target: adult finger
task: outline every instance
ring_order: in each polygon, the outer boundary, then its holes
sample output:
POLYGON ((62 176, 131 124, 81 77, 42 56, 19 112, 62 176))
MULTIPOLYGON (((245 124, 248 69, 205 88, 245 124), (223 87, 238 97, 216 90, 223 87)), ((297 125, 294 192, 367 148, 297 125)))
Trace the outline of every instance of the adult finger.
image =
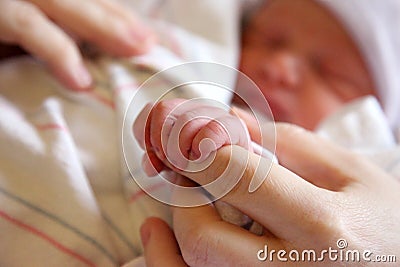
POLYGON ((264 266, 261 262, 257 260, 257 252, 267 244, 272 248, 278 249, 282 246, 277 239, 260 236, 251 233, 244 229, 224 221, 220 217, 211 204, 209 205, 193 208, 173 208, 173 217, 174 231, 182 252, 185 262, 190 266, 264 266))
POLYGON ((73 89, 80 90, 88 88, 93 80, 82 62, 82 58, 76 45, 71 39, 42 13, 37 7, 30 3, 23 1, 15 0, 13 1, 5 0, 0 2, 0 40, 8 43, 19 44, 30 53, 44 61, 61 81, 68 87, 73 89), (42 37, 47 35, 47 39, 42 37))
POLYGON ((275 139, 276 141, 276 154, 279 159, 279 163, 313 184, 320 187, 334 191, 339 191, 359 180, 359 177, 371 177, 370 173, 377 172, 373 165, 365 163, 365 159, 310 132, 294 125, 281 123, 277 123, 274 125, 266 125, 263 132, 264 145, 269 146, 275 146, 275 139), (272 135, 267 133, 272 132, 272 127, 276 127, 276 139, 272 135))
POLYGON ((207 190, 216 197, 221 196, 229 190, 222 200, 235 207, 267 228, 276 236, 287 240, 298 237, 304 237, 305 233, 312 234, 324 232, 328 225, 335 222, 335 218, 329 206, 335 203, 333 193, 317 187, 302 179, 292 172, 277 164, 273 164, 270 171, 271 161, 254 154, 239 146, 225 146, 217 151, 213 163, 201 171, 190 171, 190 164, 187 172, 180 172, 185 176, 202 185, 207 185, 213 182, 207 190), (255 192, 249 193, 249 186, 253 178, 265 180, 255 192), (303 223, 298 224, 299 220, 303 223))
POLYGON ((79 1, 61 0, 57 1, 39 0, 29 0, 38 6, 51 18, 58 24, 64 27, 83 39, 96 44, 104 50, 118 56, 130 56, 142 53, 147 51, 154 41, 154 36, 150 30, 144 25, 130 12, 114 2, 105 0, 87 0, 79 1))
POLYGON ((160 219, 156 218, 148 218, 141 227, 140 231, 142 242, 144 248, 144 252, 146 264, 147 267, 182 267, 187 265, 183 260, 179 247, 172 231, 166 223, 160 219))
MULTIPOLYGON (((309 233, 322 232, 329 228, 328 224, 335 224, 334 210, 336 210, 335 204, 341 195, 326 189, 328 185, 340 192, 340 186, 344 187, 350 185, 360 177, 371 177, 370 172, 374 170, 360 158, 339 148, 309 132, 293 126, 284 124, 277 124, 277 137, 278 157, 283 159, 286 166, 298 173, 301 177, 281 166, 273 164, 270 173, 268 168, 271 164, 268 160, 249 153, 242 148, 233 146, 221 148, 217 153, 213 163, 206 170, 199 172, 188 172, 182 174, 201 184, 208 184, 218 178, 224 181, 224 186, 233 186, 233 190, 226 195, 223 199, 268 228, 277 236, 285 238, 291 238, 309 233), (248 186, 254 177, 258 179, 266 178, 265 183, 255 192, 249 195, 248 186), (239 182, 235 185, 237 181, 233 177, 238 177, 239 182), (302 224, 294 223, 302 220, 302 224), (355 171, 354 166, 358 166, 355 171), (318 187, 321 184, 325 186, 318 187)), ((263 136, 269 136, 267 132, 263 136)))

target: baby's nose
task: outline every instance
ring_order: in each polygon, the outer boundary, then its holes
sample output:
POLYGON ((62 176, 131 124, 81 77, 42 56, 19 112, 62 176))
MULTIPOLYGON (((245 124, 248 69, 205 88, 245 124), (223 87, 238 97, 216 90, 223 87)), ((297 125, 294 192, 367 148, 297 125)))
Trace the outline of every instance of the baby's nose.
POLYGON ((299 68, 299 61, 295 54, 283 51, 279 51, 270 55, 263 63, 261 67, 264 78, 272 85, 276 86, 293 87, 297 85, 299 81, 300 77, 299 68))

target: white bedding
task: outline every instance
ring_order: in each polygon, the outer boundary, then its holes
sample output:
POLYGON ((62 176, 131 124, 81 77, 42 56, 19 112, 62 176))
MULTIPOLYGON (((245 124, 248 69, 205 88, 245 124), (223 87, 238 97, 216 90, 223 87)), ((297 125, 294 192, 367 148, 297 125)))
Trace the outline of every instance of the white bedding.
MULTIPOLYGON (((150 67, 151 72, 141 66, 134 69, 133 64, 105 58, 89 63, 96 78, 96 88, 88 93, 71 93, 56 82, 40 64, 30 58, 23 58, 0 62, 0 69, 0 253, 0 266, 6 266, 112 266, 120 265, 142 253, 138 229, 145 218, 150 215, 159 216, 168 220, 168 208, 149 197, 139 189, 128 173, 121 152, 121 123, 126 106, 140 83, 154 72, 181 62, 200 60, 218 62, 232 66, 236 65, 239 3, 228 0, 218 1, 192 0, 188 1, 138 1, 134 3, 140 14, 148 19, 159 31, 160 46, 149 55, 140 59, 141 63, 150 67)), ((163 190, 154 183, 150 190, 163 190)))
MULTIPOLYGON (((121 126, 126 106, 140 83, 157 71, 180 62, 195 61, 211 61, 236 66, 238 53, 238 34, 240 2, 228 0, 198 0, 176 1, 128 1, 142 16, 147 17, 159 31, 160 46, 147 56, 135 59, 135 63, 110 59, 105 57, 88 63, 96 79, 96 87, 88 93, 72 93, 57 83, 40 64, 28 57, 0 62, 0 266, 7 266, 104 266, 114 266, 122 264, 141 254, 139 227, 147 216, 154 215, 169 220, 169 212, 166 206, 154 200, 141 191, 129 175, 121 152, 121 126)), ((400 173, 398 152, 392 152, 396 170, 400 173)), ((157 183, 149 184, 150 190, 163 190, 157 183)), ((138 149, 137 160, 139 165, 141 153, 138 149)), ((333 139, 338 136, 325 134, 333 139)))

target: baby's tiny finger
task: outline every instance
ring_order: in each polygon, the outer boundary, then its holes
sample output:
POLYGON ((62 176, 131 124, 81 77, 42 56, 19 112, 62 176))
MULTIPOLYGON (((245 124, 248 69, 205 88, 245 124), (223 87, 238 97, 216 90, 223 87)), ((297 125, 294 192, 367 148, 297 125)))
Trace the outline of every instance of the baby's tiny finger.
POLYGON ((148 103, 142 110, 136 118, 132 126, 132 130, 135 138, 142 149, 146 149, 146 137, 148 130, 147 128, 151 120, 151 110, 153 106, 153 104, 152 103, 148 103))
POLYGON ((211 121, 202 129, 197 133, 193 140, 192 146, 192 150, 196 156, 200 156, 200 160, 203 160, 209 156, 211 152, 216 150, 225 145, 238 145, 247 149, 251 151, 250 142, 250 137, 247 129, 244 123, 240 119, 229 114, 226 115, 211 121))
POLYGON ((180 106, 180 105, 186 101, 183 99, 173 99, 159 102, 155 104, 151 112, 153 114, 157 114, 157 116, 153 116, 149 124, 149 130, 145 132, 149 132, 149 142, 153 148, 159 158, 163 160, 166 158, 165 151, 167 141, 172 127, 176 120, 176 117, 180 115, 180 112, 176 112, 176 108, 180 106))
POLYGON ((142 161, 142 167, 147 176, 152 177, 156 176, 159 173, 164 169, 164 165, 162 161, 156 156, 154 152, 150 151, 149 151, 143 156, 142 161))

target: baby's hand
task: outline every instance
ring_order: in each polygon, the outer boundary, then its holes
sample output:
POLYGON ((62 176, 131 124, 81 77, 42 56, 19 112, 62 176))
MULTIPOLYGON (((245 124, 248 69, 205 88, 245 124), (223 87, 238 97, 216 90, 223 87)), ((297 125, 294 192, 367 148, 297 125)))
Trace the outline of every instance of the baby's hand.
POLYGON ((134 124, 133 128, 134 134, 140 145, 147 152, 144 156, 142 164, 147 175, 154 176, 167 166, 173 169, 185 169, 190 159, 200 162, 204 160, 213 152, 225 145, 238 145, 251 150, 251 142, 249 133, 246 126, 238 116, 219 107, 215 107, 204 101, 196 100, 174 99, 172 100, 164 100, 154 105, 148 104, 139 115, 134 124))

